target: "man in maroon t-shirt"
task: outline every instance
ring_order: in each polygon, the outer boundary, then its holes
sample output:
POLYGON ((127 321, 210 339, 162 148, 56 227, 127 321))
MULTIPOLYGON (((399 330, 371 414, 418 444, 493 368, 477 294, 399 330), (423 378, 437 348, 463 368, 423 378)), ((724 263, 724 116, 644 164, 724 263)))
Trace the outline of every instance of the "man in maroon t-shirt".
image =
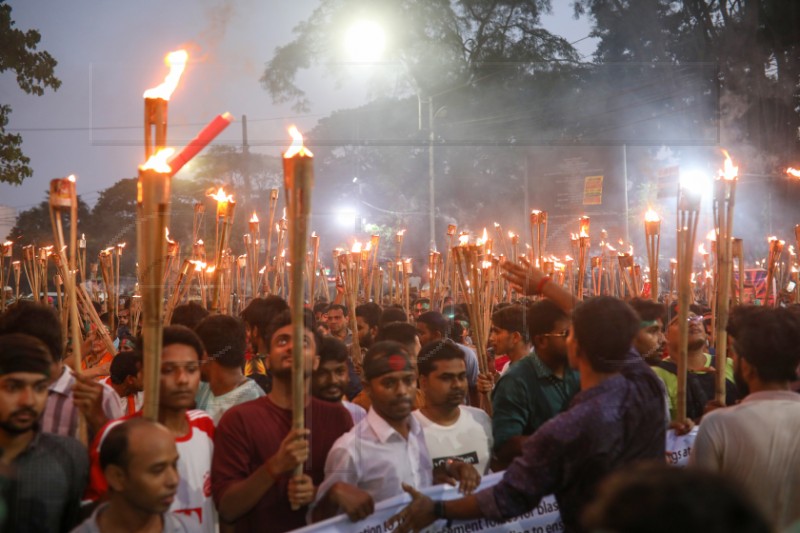
MULTIPOLYGON (((306 429, 291 430, 292 367, 292 329, 290 312, 285 310, 271 322, 265 335, 269 348, 268 359, 273 375, 273 387, 268 396, 232 407, 223 416, 216 431, 215 450, 212 465, 212 492, 222 521, 235 524, 236 531, 284 532, 304 526, 307 506, 314 498, 314 487, 323 481, 326 456, 334 442, 352 427, 352 420, 347 410, 339 403, 330 403, 308 396, 305 413, 306 429), (293 477, 292 472, 301 461, 305 463, 304 475, 293 477)), ((304 330, 305 378, 307 391, 312 370, 318 363, 315 338, 311 326, 307 323, 304 330)))

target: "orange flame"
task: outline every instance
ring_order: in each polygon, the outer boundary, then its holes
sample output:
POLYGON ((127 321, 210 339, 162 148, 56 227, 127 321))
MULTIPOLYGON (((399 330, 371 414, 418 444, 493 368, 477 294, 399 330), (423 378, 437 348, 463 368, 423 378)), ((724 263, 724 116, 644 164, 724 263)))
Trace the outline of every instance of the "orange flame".
POLYGON ((703 243, 698 246, 698 253, 700 253, 702 255, 707 255, 708 253, 705 248, 703 243))
POLYGON ((165 64, 171 68, 163 83, 144 92, 143 97, 147 99, 158 99, 169 100, 177 86, 188 60, 188 53, 185 49, 169 53, 165 58, 165 64))
POLYGON ((143 171, 152 170, 162 174, 170 174, 171 169, 167 161, 173 154, 176 151, 172 148, 162 148, 156 153, 150 156, 150 158, 142 165, 138 168, 143 171))
POLYGON ((405 234, 406 230, 407 229, 401 229, 403 230, 399 230, 396 235, 399 236, 403 236, 405 234))
POLYGON ((464 246, 468 245, 469 241, 469 234, 467 233, 462 233, 459 237, 459 246, 464 246))
POLYGON ((658 214, 653 209, 649 208, 647 212, 645 214, 645 221, 648 222, 659 222, 660 218, 658 214))
POLYGON ((481 239, 481 240, 484 244, 488 239, 488 236, 486 227, 484 227, 481 239))
POLYGON ((252 216, 250 220, 248 221, 251 223, 258 223, 259 221, 255 211, 254 211, 252 216))
POLYGON ((787 168, 786 173, 793 177, 798 178, 800 178, 800 169, 796 169, 792 167, 788 167, 790 168, 787 168))
POLYGON ((723 168, 720 172, 720 178, 727 180, 735 180, 738 175, 738 166, 734 166, 732 161, 727 151, 723 149, 722 151, 725 156, 725 159, 723 168))
POLYGON ((304 146, 303 141, 303 137, 295 125, 289 126, 289 133, 293 140, 293 142, 284 154, 284 158, 287 159, 294 157, 298 155, 302 157, 313 157, 313 153, 304 146))
POLYGON ((212 198, 218 202, 228 202, 233 200, 233 195, 227 195, 222 187, 220 187, 217 192, 218 193, 212 194, 207 195, 212 198))
POLYGON ((358 253, 360 254, 362 249, 362 245, 359 241, 355 241, 351 249, 351 253, 358 253))
POLYGON ((76 181, 76 176, 73 174, 72 174, 67 177, 67 180, 73 183, 77 182, 76 181))
POLYGON ((706 239, 712 241, 716 241, 716 230, 714 229, 710 229, 706 236, 706 239))

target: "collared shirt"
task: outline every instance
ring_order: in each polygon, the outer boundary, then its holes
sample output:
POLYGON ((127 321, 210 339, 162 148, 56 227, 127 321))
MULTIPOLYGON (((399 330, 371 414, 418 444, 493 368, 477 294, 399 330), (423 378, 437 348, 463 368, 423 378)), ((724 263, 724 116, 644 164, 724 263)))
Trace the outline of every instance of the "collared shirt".
POLYGON ((228 392, 219 396, 215 396, 207 382, 201 382, 196 395, 196 408, 208 413, 216 425, 227 410, 236 405, 265 396, 264 391, 258 386, 254 380, 247 378, 240 385, 228 392))
MULTIPOLYGON (((186 518, 176 513, 162 513, 163 522, 162 533, 194 533, 202 531, 196 523, 191 522, 186 518)), ((104 503, 97 508, 92 515, 71 532, 74 533, 102 533, 98 523, 98 516, 107 509, 110 504, 104 503)))
MULTIPOLYGON (((48 396, 43 414, 40 420, 41 427, 43 432, 72 437, 76 437, 77 433, 79 410, 74 406, 72 392, 76 379, 72 371, 65 364, 61 376, 49 386, 48 396)), ((109 421, 119 418, 124 414, 121 408, 115 392, 112 388, 101 382, 103 388, 102 409, 109 421)))
POLYGON ((113 388, 110 375, 109 377, 103 379, 102 382, 113 389, 121 410, 124 415, 132 415, 143 408, 143 390, 123 397, 118 394, 113 388))
POLYGON ((565 410, 574 396, 579 391, 580 383, 578 371, 565 367, 563 379, 556 376, 533 351, 528 356, 524 357, 511 366, 497 383, 492 393, 493 413, 492 423, 494 440, 496 450, 512 437, 530 435, 547 421, 565 410))
POLYGON ((1 493, 10 514, 3 523, 4 531, 25 532, 69 532, 78 522, 80 501, 88 479, 89 462, 86 448, 73 438, 37 432, 27 448, 15 458, 10 467, 9 478, 1 493))
POLYGON ((555 493, 566 531, 581 531, 579 517, 585 505, 594 498, 598 482, 610 472, 628 463, 642 459, 664 460, 667 419, 663 403, 664 391, 663 384, 637 354, 630 353, 619 371, 599 384, 576 395, 568 410, 547 422, 524 442, 522 455, 513 461, 498 484, 476 494, 483 517, 498 521, 515 517, 536 507, 543 496, 555 493))
POLYGON ((422 427, 414 417, 409 414, 410 431, 406 439, 387 423, 374 409, 370 408, 365 419, 337 440, 329 452, 325 465, 325 481, 318 487, 316 505, 336 482, 348 483, 368 492, 376 503, 403 493, 401 483, 406 483, 418 489, 430 486, 432 482, 432 462, 425 441, 422 427))

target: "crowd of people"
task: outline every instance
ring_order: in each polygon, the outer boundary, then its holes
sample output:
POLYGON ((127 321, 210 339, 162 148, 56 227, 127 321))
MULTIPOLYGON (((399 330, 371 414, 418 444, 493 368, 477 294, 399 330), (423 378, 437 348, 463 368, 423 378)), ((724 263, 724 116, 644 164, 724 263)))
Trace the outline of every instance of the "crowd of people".
POLYGON ((342 302, 318 302, 306 309, 302 339, 294 338, 290 306, 278 296, 254 298, 238 317, 212 314, 196 302, 180 305, 163 331, 157 421, 142 418, 144 364, 140 339, 129 329, 130 309, 123 303, 115 319, 114 354, 98 331, 87 331, 80 372, 75 372, 69 343, 56 311, 45 305, 20 300, 0 315, 0 521, 4 532, 252 531, 284 532, 344 514, 354 524, 372 515, 379 502, 408 492, 411 502, 389 520, 394 531, 420 531, 432 525, 484 517, 498 524, 533 510, 548 495, 554 494, 565 532, 778 532, 800 530, 800 402, 795 388, 800 362, 800 309, 747 306, 733 308, 727 327, 729 354, 713 354, 700 308, 689 314, 687 420, 677 420, 678 314, 663 303, 637 299, 627 302, 603 295, 580 302, 533 266, 505 264, 505 276, 525 299, 494 305, 488 339, 489 368, 481 372, 463 303, 448 301, 440 311, 420 296, 409 309, 370 302, 357 305, 355 330, 342 302), (306 373, 305 429, 292 429, 292 351, 295 342, 302 343, 306 373), (667 432, 696 435, 686 468, 666 465, 667 432), (457 487, 460 498, 433 500, 423 490, 443 482, 457 487), (714 400, 714 375, 726 372, 726 407, 714 400), (504 472, 498 484, 480 490, 481 479, 491 472, 504 472), (353 358, 353 338, 363 353, 353 358))

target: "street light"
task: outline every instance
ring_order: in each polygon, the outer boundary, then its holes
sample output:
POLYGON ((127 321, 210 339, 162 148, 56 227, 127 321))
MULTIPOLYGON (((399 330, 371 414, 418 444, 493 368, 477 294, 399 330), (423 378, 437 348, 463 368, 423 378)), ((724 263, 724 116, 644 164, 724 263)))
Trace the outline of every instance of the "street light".
POLYGON ((347 54, 353 61, 365 63, 377 61, 381 57, 385 48, 386 38, 383 28, 374 21, 366 20, 360 20, 350 26, 345 35, 345 47, 347 54))

